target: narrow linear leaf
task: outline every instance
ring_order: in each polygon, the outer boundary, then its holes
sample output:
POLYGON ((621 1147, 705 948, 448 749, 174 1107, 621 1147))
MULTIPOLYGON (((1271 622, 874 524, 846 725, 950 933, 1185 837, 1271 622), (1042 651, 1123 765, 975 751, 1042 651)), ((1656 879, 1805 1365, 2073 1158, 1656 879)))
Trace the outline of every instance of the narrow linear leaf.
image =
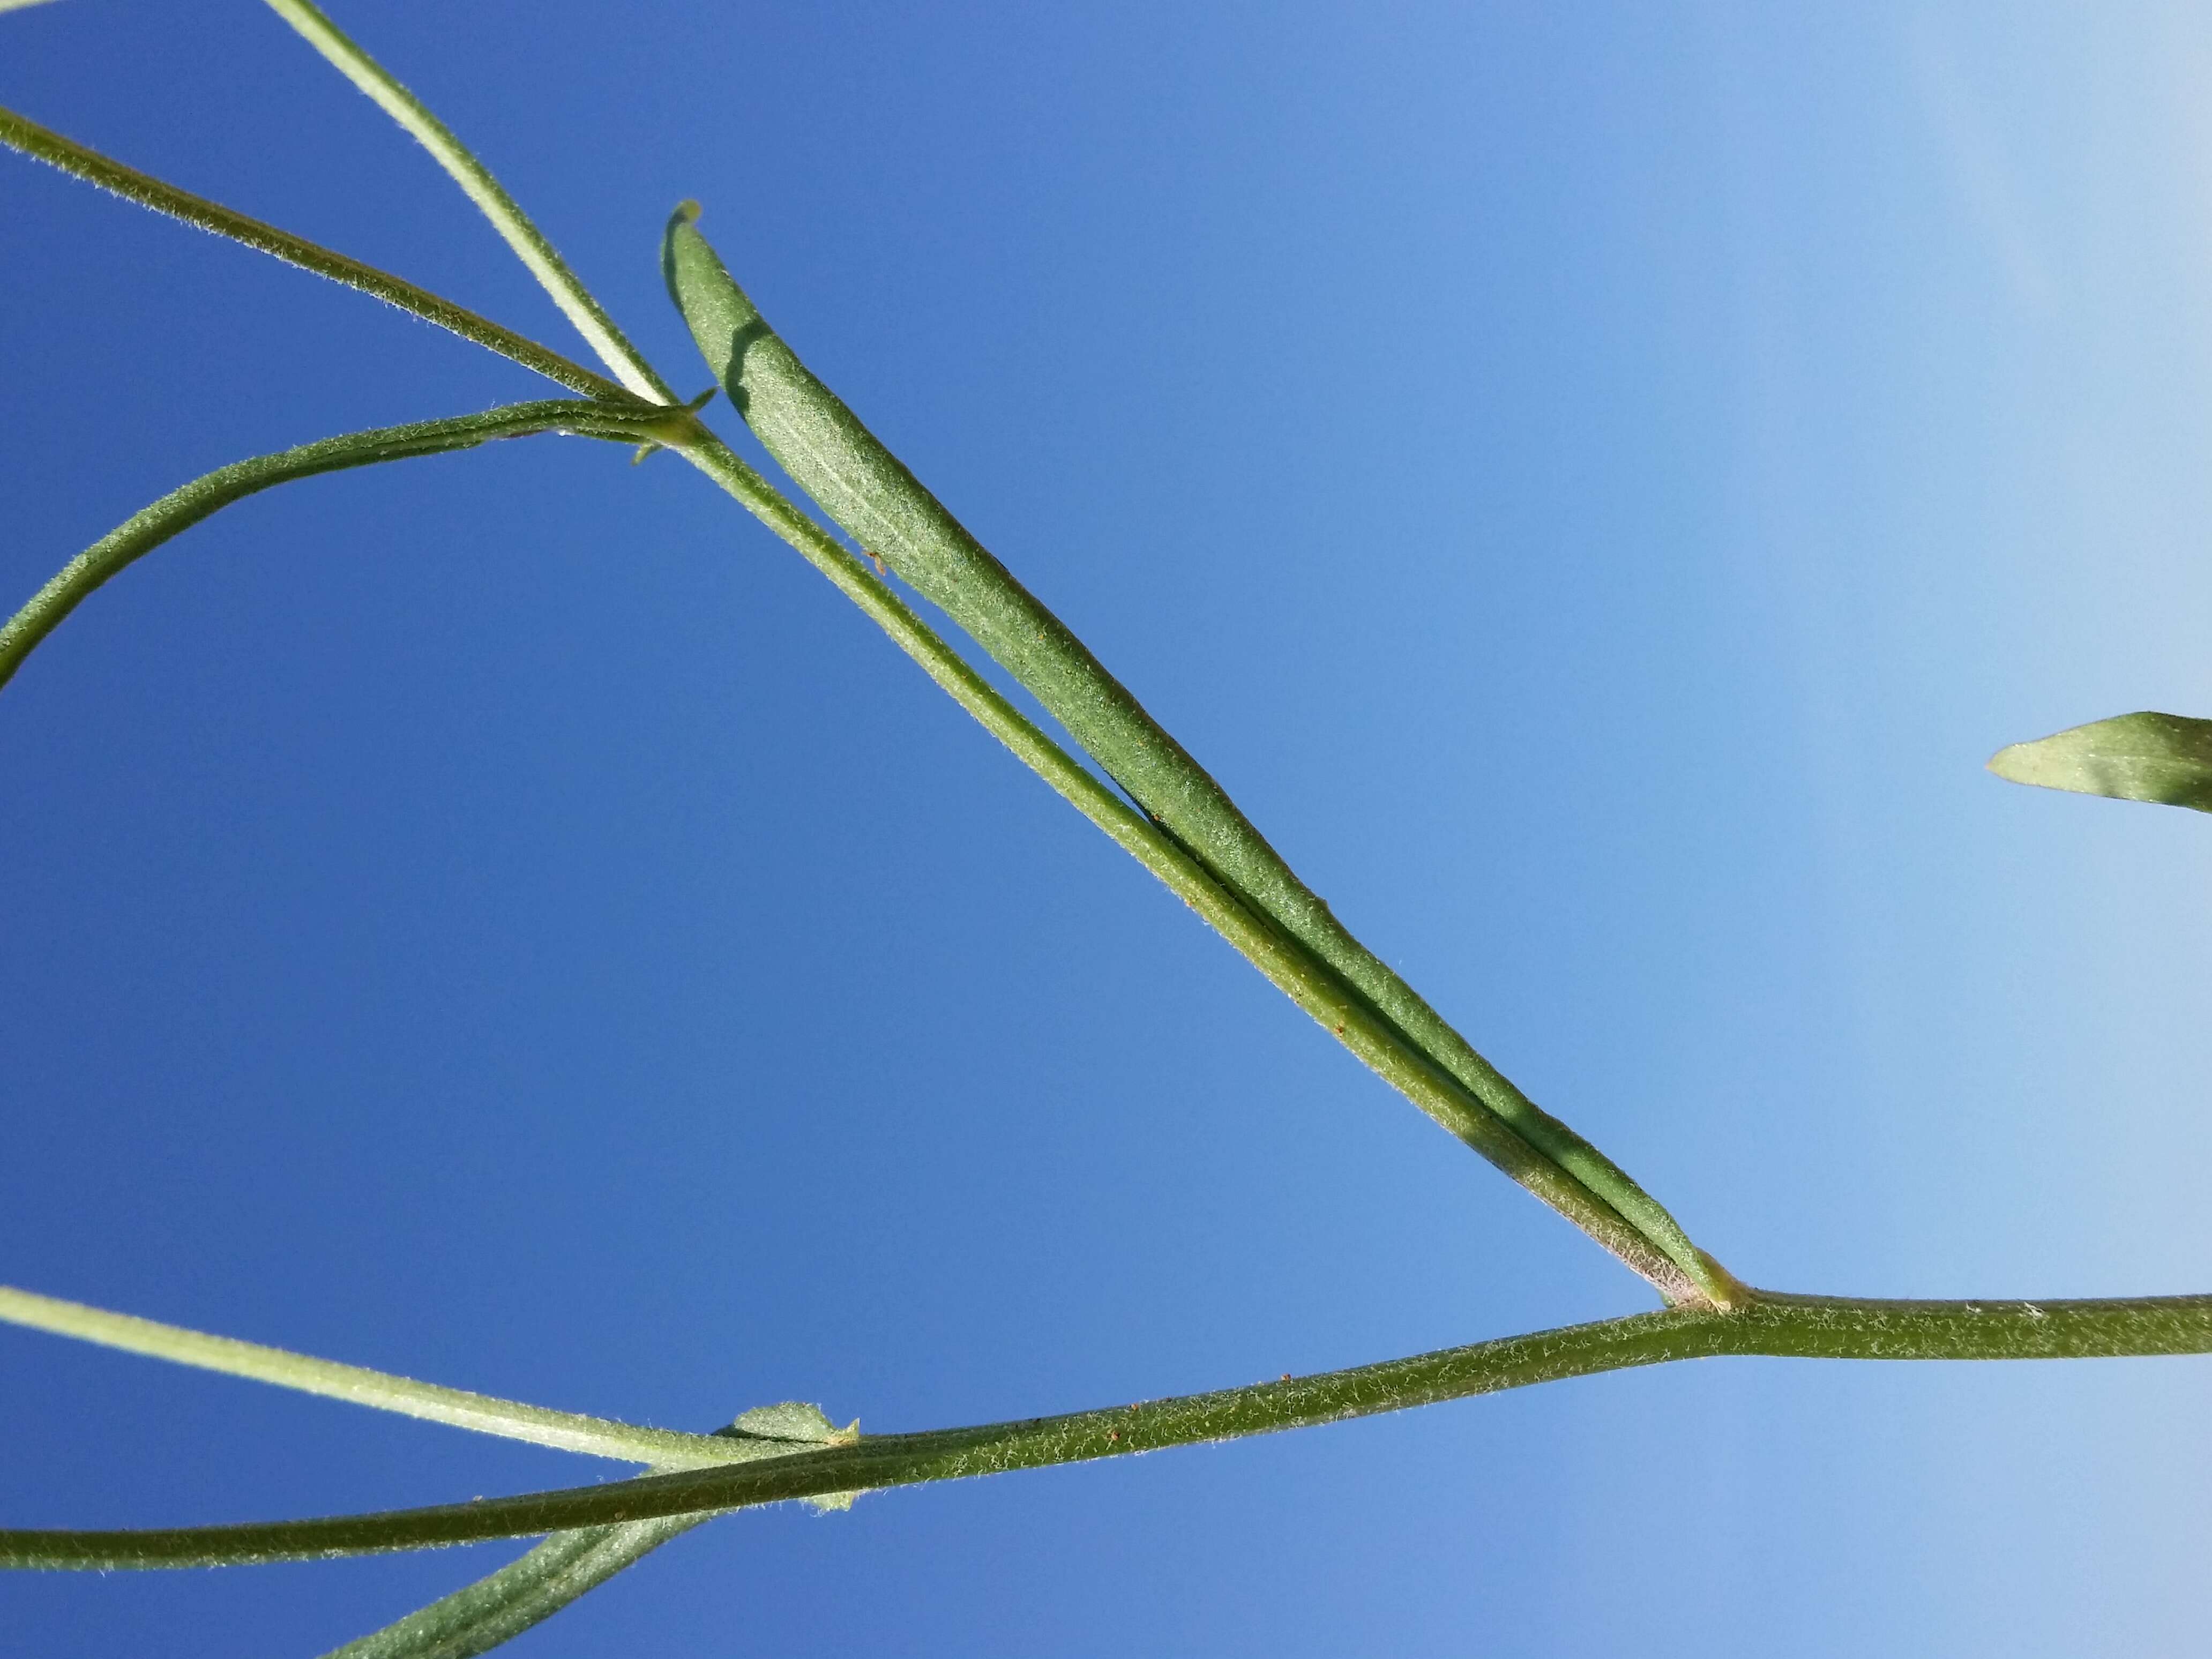
POLYGON ((1988 769, 2008 781, 2058 790, 2212 811, 2212 721, 2146 711, 2096 721, 2001 750, 1987 763, 1988 769))
POLYGON ((1017 708, 910 608, 865 559, 854 556, 703 427, 668 444, 805 557, 985 730, 1214 929, 1283 993, 1392 1086, 1658 1289, 1669 1303, 1717 1302, 1608 1206, 1487 1111, 1345 981, 1261 916, 1152 817, 1131 804, 1017 708))
POLYGON ((94 590, 161 544, 228 505, 279 484, 337 471, 464 449, 501 439, 557 432, 631 443, 652 438, 665 413, 641 404, 544 399, 465 416, 349 434, 220 467, 164 495, 73 559, 0 629, 0 686, 4 686, 29 653, 94 590))
POLYGON ((1103 769, 1239 896, 1371 1004, 1425 1057, 1452 1079, 1480 1111, 1623 1219, 1690 1281, 1692 1294, 1725 1304, 1735 1282, 1695 1247, 1666 1211, 1591 1144, 1533 1103, 1333 915, 1205 770, 1054 614, 1024 587, 804 364, 772 329, 696 228, 697 204, 685 203, 670 220, 663 243, 664 276, 703 356, 755 434, 795 481, 866 549, 945 611, 1042 702, 1103 769))

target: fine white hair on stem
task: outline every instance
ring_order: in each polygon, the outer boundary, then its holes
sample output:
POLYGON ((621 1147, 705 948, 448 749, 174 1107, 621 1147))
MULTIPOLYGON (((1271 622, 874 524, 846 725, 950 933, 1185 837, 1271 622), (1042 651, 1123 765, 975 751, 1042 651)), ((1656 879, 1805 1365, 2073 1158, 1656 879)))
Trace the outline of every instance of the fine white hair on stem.
POLYGON ((618 380, 631 392, 654 403, 674 404, 679 399, 632 344, 536 225, 480 160, 410 91, 307 0, 267 0, 267 3, 341 73, 417 141, 476 205, 618 380))

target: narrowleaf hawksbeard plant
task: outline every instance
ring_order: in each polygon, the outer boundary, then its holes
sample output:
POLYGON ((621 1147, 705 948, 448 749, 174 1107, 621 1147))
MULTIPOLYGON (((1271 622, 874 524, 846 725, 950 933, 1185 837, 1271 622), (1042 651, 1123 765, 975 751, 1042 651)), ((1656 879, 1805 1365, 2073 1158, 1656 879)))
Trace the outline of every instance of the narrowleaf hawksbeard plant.
MULTIPOLYGON (((685 461, 824 576, 961 708, 1368 1068, 1648 1285, 1657 1306, 1644 1313, 1209 1393, 970 1427, 868 1435, 804 1402, 758 1405, 712 1433, 681 1433, 474 1394, 0 1286, 0 1317, 20 1325, 228 1375, 641 1467, 637 1478, 461 1504, 300 1520, 136 1531, 0 1530, 0 1566, 75 1571, 230 1566, 535 1536, 544 1540, 514 1564, 337 1650, 385 1658, 481 1653, 552 1614, 678 1534, 733 1510, 791 1499, 842 1510, 860 1493, 1273 1432, 1628 1367, 1737 1354, 1869 1360, 2058 1358, 2212 1352, 2212 1294, 2110 1299, 1905 1301, 1796 1294, 1753 1286, 1692 1239, 1663 1205, 1597 1147, 1520 1091, 1307 886, 1217 781, 1073 631, 988 550, 776 333, 710 243, 712 200, 677 204, 659 247, 663 276, 702 364, 649 364, 506 191, 445 125, 307 0, 267 0, 271 9, 434 157, 575 326, 599 366, 592 368, 403 279, 164 182, 19 114, 0 110, 0 139, 14 150, 135 203, 370 295, 543 375, 556 396, 336 436, 224 466, 173 489, 71 559, 0 629, 0 687, 101 586, 205 518, 252 495, 306 477, 541 434, 567 434, 685 461), (707 423, 723 407, 741 419, 787 477, 788 491, 744 460, 707 423), (1032 720, 955 646, 961 635, 1035 699, 1049 720, 1032 720)), ((2212 721, 2138 712, 2004 750, 1990 764, 2003 778, 2045 787, 2212 811, 2212 721)))

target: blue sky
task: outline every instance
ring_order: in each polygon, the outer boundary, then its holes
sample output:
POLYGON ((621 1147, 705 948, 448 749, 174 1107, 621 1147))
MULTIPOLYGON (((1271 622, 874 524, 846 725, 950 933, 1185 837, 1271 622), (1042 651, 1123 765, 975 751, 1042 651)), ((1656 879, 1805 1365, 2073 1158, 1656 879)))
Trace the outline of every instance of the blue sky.
MULTIPOLYGON (((2135 1295, 2212 1285, 2200 1042, 2212 966, 2203 819, 2006 787, 1979 769, 2001 744, 2139 707, 2212 714, 2205 526, 2212 522, 2212 27, 2187 8, 866 7, 421 7, 354 3, 334 13, 476 146, 679 387, 706 384, 653 260, 659 223, 683 197, 785 336, 1206 763, 1335 909, 1534 1097, 1615 1155, 1740 1274, 1777 1288, 1897 1295, 2135 1295)), ((228 511, 97 595, 0 695, 0 1279, 141 1314, 544 1403, 692 1428, 793 1395, 886 1431, 1069 1409, 1346 1364, 1645 1307, 1638 1285, 1373 1080, 947 702, 822 582, 679 465, 546 439, 303 484, 228 511)), ((1601 1378, 1254 1443, 734 1518, 686 1539, 525 1639, 517 1653, 1578 1653, 1634 1638, 1656 1654, 2176 1651, 2197 1630, 2212 1455, 2197 1359, 2014 1368, 1722 1363, 1601 1378)), ((526 374, 331 287, 1 156, 1 580, 18 595, 146 500, 222 462, 331 433, 538 395, 526 374)), ((0 102, 143 167, 393 269, 568 349, 559 319, 430 164, 260 9, 67 0, 0 18, 0 102)), ((1 1499, 13 1524, 151 1525, 422 1503, 595 1478, 605 1468, 0 1329, 1 1499)), ((320 1651, 498 1564, 494 1549, 243 1572, 9 1579, 0 1620, 27 1652, 320 1651)))

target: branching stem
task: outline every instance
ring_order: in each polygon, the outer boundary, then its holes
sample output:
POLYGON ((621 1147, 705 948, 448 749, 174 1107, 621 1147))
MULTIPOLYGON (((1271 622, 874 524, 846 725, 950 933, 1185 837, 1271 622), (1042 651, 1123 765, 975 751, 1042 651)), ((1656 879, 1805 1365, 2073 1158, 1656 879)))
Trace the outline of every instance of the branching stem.
POLYGON ((1425 1111, 1549 1204, 1577 1218, 1610 1214, 1607 1233, 1640 1236, 1637 1258, 1659 1257, 1668 1267, 1658 1285, 1668 1299, 1729 1306, 1740 1288, 1616 1163, 1523 1095, 1390 968, 1338 921, 1212 776, 1061 620, 994 557, 778 337, 697 228, 698 204, 686 201, 671 216, 663 246, 664 276, 706 361, 751 429, 791 477, 856 540, 946 615, 1047 708, 1079 746, 1242 905, 1266 921, 1336 987, 1368 1006, 1401 1059, 1428 1074, 1428 1086, 1407 1091, 1425 1111))
POLYGON ((1274 1432, 1571 1377, 1686 1359, 1732 1355, 1900 1360, 2060 1358, 2212 1352, 2212 1296, 2082 1301, 1903 1302, 1756 1293, 1735 1313, 1680 1309, 1524 1335, 1331 1373, 1112 1408, 927 1433, 866 1437, 854 1443, 740 1465, 455 1505, 289 1522, 125 1532, 0 1531, 0 1567, 105 1569, 234 1565, 418 1548, 751 1506, 820 1494, 963 1479, 1274 1432))
POLYGON ((360 90, 422 145, 483 215, 626 389, 650 402, 674 404, 678 398, 629 341, 526 214, 483 164, 410 91, 308 0, 267 0, 267 3, 360 90))
MULTIPOLYGON (((653 437, 685 453, 830 577, 977 718, 1191 904, 1317 1020, 1417 1105, 1651 1283, 1669 1304, 1728 1307, 1739 1286, 1608 1160, 1524 1098, 1281 869, 1259 899, 1247 868, 1232 875, 1191 853, 1153 814, 1135 812, 998 695, 858 561, 685 412, 666 411, 684 442, 657 430, 653 437)), ((611 404, 629 394, 554 352, 403 280, 143 174, 20 117, 0 110, 0 141, 144 204, 375 295, 611 404)), ((269 0, 437 155, 557 298, 603 319, 604 313, 483 167, 398 83, 300 0, 269 0)), ((592 339, 620 365, 636 354, 614 331, 592 339)), ((640 358, 627 378, 648 377, 654 397, 670 395, 640 358)), ((19 647, 25 651, 76 602, 72 598, 19 647)), ((48 592, 26 611, 32 617, 64 594, 48 592)), ((79 580, 86 572, 75 566, 57 582, 79 580)))
POLYGON ((538 343, 406 280, 148 175, 5 109, 0 109, 0 143, 129 200, 363 292, 489 349, 587 397, 619 400, 629 395, 624 388, 538 343))
POLYGON ((701 424, 666 441, 820 570, 959 704, 1038 775, 1187 903, 1280 989, 1385 1080, 1653 1285, 1671 1303, 1704 1303, 1707 1292, 1616 1212, 1471 1098, 1462 1083, 1417 1047, 1363 994, 1253 908, 1149 817, 1131 805, 1020 712, 905 604, 866 562, 846 550, 701 424))

